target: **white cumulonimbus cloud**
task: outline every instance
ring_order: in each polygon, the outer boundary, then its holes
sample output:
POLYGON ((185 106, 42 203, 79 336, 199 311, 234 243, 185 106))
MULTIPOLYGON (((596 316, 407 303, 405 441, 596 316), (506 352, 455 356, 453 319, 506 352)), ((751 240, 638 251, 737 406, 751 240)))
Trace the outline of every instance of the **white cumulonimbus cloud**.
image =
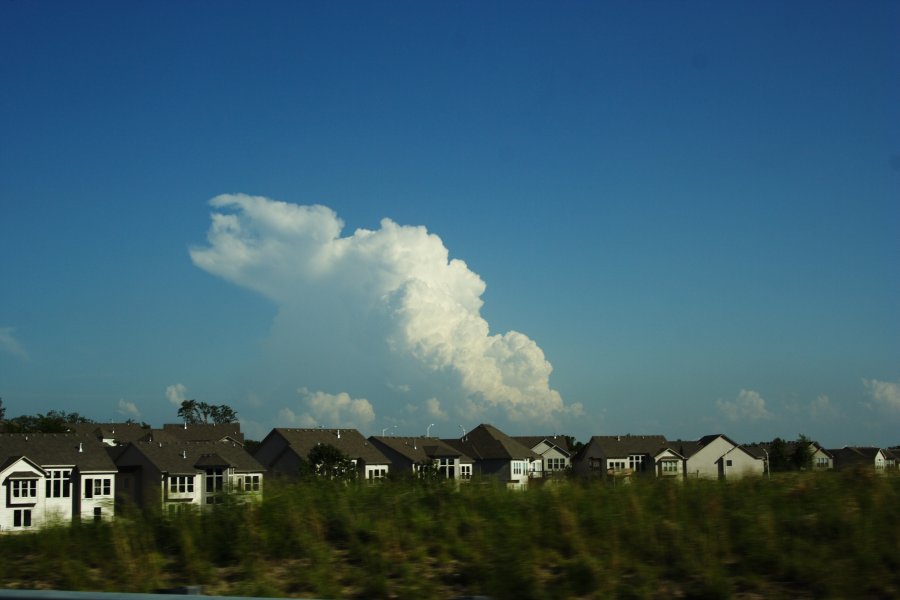
MULTIPOLYGON (((480 313, 486 284, 460 260, 451 258, 441 239, 420 226, 403 226, 385 218, 377 230, 357 229, 352 235, 341 237, 343 223, 331 209, 322 205, 304 206, 248 195, 224 195, 214 198, 207 247, 193 247, 190 252, 194 265, 236 284, 257 291, 275 302, 279 311, 273 331, 295 330, 296 346, 308 349, 321 343, 318 354, 334 349, 332 363, 343 361, 347 372, 384 376, 370 364, 384 354, 425 374, 418 381, 432 379, 447 384, 447 374, 453 375, 452 393, 439 392, 441 397, 501 411, 514 420, 535 419, 543 421, 556 416, 581 412, 581 405, 565 405, 558 392, 548 385, 552 368, 538 344, 517 331, 494 335, 480 313)), ((436 390, 417 390, 434 396, 436 390)))
POLYGON ((900 412, 900 383, 882 381, 871 379, 863 379, 863 384, 867 393, 879 408, 885 409, 891 412, 900 412))
POLYGON ((766 407, 765 401, 757 391, 742 389, 734 401, 717 400, 716 404, 720 412, 727 420, 732 422, 745 421, 751 422, 771 419, 772 415, 766 407))

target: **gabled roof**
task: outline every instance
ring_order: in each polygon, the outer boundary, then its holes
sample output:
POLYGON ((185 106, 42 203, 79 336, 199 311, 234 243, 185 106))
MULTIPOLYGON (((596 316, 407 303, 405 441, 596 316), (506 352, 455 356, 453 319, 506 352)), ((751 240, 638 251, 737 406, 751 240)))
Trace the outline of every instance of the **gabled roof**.
MULTIPOLYGON (((20 461, 23 461, 43 474, 46 474, 45 470, 32 460, 25 456, 9 456, 4 458, 0 457, 0 472, 6 469, 20 461)), ((10 474, 9 478, 17 478, 16 476, 25 472, 19 471, 10 474)), ((33 475, 31 472, 29 475, 33 475)))
POLYGON ((683 460, 685 457, 677 451, 668 445, 660 447, 657 451, 653 456, 654 459, 658 459, 658 457, 664 453, 668 452, 675 455, 675 458, 683 460))
POLYGON ((220 441, 227 438, 243 445, 244 441, 244 437, 239 422, 234 423, 214 424, 203 423, 197 424, 189 424, 185 423, 177 424, 163 424, 162 431, 181 441, 220 441))
POLYGON ((829 450, 832 456, 836 466, 844 466, 857 464, 862 465, 874 466, 875 460, 879 452, 883 453, 882 449, 875 447, 850 447, 846 446, 839 449, 833 449, 829 450))
POLYGON ((459 439, 444 439, 443 441, 465 454, 476 460, 533 460, 540 459, 540 456, 527 447, 490 424, 481 424, 459 439))
POLYGON ((603 456, 617 458, 626 457, 630 455, 654 455, 668 443, 665 437, 661 435, 629 435, 603 436, 592 436, 585 448, 598 449, 603 456))
POLYGON ((467 457, 457 449, 439 439, 433 438, 390 436, 373 436, 369 438, 374 444, 380 444, 399 454, 412 462, 417 463, 439 458, 460 458, 467 463, 467 457))
POLYGON ((567 454, 571 455, 571 449, 568 443, 568 439, 563 435, 553 435, 549 436, 512 436, 512 439, 533 450, 535 448, 543 442, 554 446, 561 451, 567 454))
POLYGON ((129 451, 141 452, 159 471, 172 474, 190 474, 214 467, 231 467, 237 472, 262 472, 266 469, 240 445, 233 442, 140 441, 129 444, 128 449, 119 458, 120 464, 129 451))
POLYGON ((81 471, 116 471, 115 465, 106 452, 104 444, 94 436, 70 433, 64 434, 42 433, 29 433, 27 434, 0 434, 0 462, 4 462, 11 457, 26 457, 36 464, 44 468, 51 467, 76 467, 81 471))
POLYGON ((747 454, 756 458, 756 456, 745 448, 733 440, 722 434, 711 434, 702 437, 695 441, 691 441, 677 440, 668 442, 669 447, 675 450, 686 458, 689 458, 701 450, 710 443, 717 439, 721 438, 735 447, 739 447, 747 454))
POLYGON ((318 428, 312 429, 290 428, 276 428, 269 433, 260 445, 261 448, 271 436, 281 436, 296 454, 305 459, 314 446, 321 444, 328 444, 338 449, 354 460, 360 460, 370 465, 381 464, 390 465, 390 460, 355 429, 330 429, 318 428))

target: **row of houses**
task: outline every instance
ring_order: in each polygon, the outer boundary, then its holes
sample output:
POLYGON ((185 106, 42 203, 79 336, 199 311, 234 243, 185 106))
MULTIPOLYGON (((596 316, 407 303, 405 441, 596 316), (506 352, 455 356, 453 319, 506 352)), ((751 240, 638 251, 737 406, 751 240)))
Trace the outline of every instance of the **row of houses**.
MULTIPOLYGON (((355 429, 315 429, 275 428, 250 453, 238 423, 219 425, 165 425, 160 429, 148 429, 132 424, 91 424, 73 424, 67 434, 0 434, 0 484, 4 498, 0 511, 0 532, 28 531, 49 523, 112 519, 118 502, 129 502, 145 509, 171 512, 221 503, 227 496, 247 501, 262 497, 265 478, 296 478, 314 447, 331 445, 351 460, 360 479, 374 483, 392 474, 420 475, 426 468, 431 475, 464 483, 475 477, 492 477, 515 489, 547 482, 565 473, 625 483, 635 477, 654 477, 663 479, 730 478, 766 474, 770 462, 766 445, 741 445, 720 433, 688 441, 667 439, 661 435, 594 436, 575 453, 566 436, 509 436, 492 425, 482 424, 458 438, 441 439, 424 436, 364 436, 355 429)), ((863 465, 882 470, 897 469, 900 449, 852 448, 828 450, 811 443, 812 465, 818 470, 863 465)))

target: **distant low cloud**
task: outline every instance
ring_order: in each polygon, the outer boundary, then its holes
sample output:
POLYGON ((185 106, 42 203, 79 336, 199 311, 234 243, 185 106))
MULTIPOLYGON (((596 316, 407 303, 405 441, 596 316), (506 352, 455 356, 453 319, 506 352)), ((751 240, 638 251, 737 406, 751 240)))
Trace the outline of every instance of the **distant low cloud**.
POLYGON ((731 401, 717 400, 716 404, 720 413, 730 422, 746 421, 754 422, 764 420, 771 419, 772 415, 766 407, 765 401, 757 391, 742 389, 735 400, 731 401))
POLYGON ((443 420, 447 419, 448 415, 441 407, 440 401, 436 398, 431 398, 425 401, 426 410, 428 415, 436 419, 443 420))
POLYGON ((19 358, 27 359, 28 355, 26 351, 15 335, 15 328, 11 327, 0 327, 0 351, 7 353, 19 358))
POLYGON ((334 394, 321 391, 312 392, 302 387, 298 392, 301 398, 302 405, 301 412, 296 412, 289 408, 283 408, 279 413, 279 420, 285 426, 295 426, 310 428, 319 426, 355 428, 366 431, 375 418, 375 412, 370 402, 365 398, 355 399, 345 392, 334 394))
POLYGON ((866 393, 874 402, 877 407, 892 412, 900 412, 900 383, 882 381, 871 379, 863 379, 863 383, 866 393))
POLYGON ((181 382, 167 387, 165 393, 168 400, 174 405, 180 407, 182 403, 187 399, 186 396, 187 388, 181 382))
POLYGON ((132 419, 137 420, 141 418, 141 414, 135 403, 126 401, 123 398, 118 401, 117 413, 127 419, 132 419))
MULTIPOLYGON (((481 314, 485 283, 460 259, 451 259, 441 239, 423 227, 400 225, 386 218, 377 230, 357 229, 352 235, 341 237, 343 223, 330 208, 319 205, 305 206, 245 195, 224 195, 214 198, 207 247, 193 247, 189 253, 195 265, 226 280, 261 293, 278 304, 278 313, 273 331, 284 347, 279 356, 292 356, 311 371, 308 377, 325 377, 324 370, 341 369, 326 385, 340 385, 341 378, 371 376, 362 389, 385 388, 384 379, 405 382, 395 390, 411 390, 422 397, 440 397, 457 405, 473 404, 481 410, 500 411, 511 420, 541 422, 583 412, 580 405, 567 405, 549 383, 552 367, 539 346, 527 336, 515 331, 494 334, 481 314), (321 360, 319 368, 308 366, 321 360)), ((284 365, 283 374, 296 374, 296 365, 284 365)))
POLYGON ((837 407, 832 403, 827 395, 819 395, 816 399, 811 402, 809 406, 809 415, 814 419, 827 419, 836 418, 839 414, 837 407))

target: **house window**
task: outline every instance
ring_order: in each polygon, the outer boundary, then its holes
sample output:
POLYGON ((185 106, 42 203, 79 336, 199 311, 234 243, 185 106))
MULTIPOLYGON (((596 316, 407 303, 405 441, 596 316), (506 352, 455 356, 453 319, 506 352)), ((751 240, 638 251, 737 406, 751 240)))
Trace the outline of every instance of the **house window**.
POLYGON ((11 480, 11 493, 13 498, 35 498, 37 495, 37 480, 11 480))
POLYGON ((668 461, 661 461, 661 469, 663 473, 678 473, 678 461, 666 460, 668 461))
POLYGON ((206 493, 214 493, 223 491, 223 485, 224 479, 223 474, 224 468, 214 468, 206 470, 206 493))
POLYGON ((443 478, 454 479, 454 466, 455 460, 452 458, 437 458, 434 462, 437 469, 443 478))
POLYGON ((95 507, 93 511, 93 518, 94 522, 100 522, 102 518, 102 508, 100 507, 95 507))
POLYGON ((14 511, 13 527, 32 527, 32 513, 31 509, 18 509, 14 511))
POLYGON ((377 467, 373 468, 369 468, 366 475, 369 482, 379 481, 385 478, 387 474, 387 467, 377 467))
POLYGON ((85 498, 92 498, 96 496, 106 496, 111 495, 111 479, 107 478, 99 478, 91 479, 89 478, 84 480, 85 498))
POLYGON ((48 478, 46 481, 46 497, 53 498, 70 497, 71 491, 71 470, 50 469, 48 473, 48 478))
POLYGON ((459 468, 460 468, 460 478, 464 480, 469 480, 472 476, 472 464, 461 464, 459 468))
POLYGON ((169 492, 175 494, 179 494, 194 493, 194 476, 169 476, 169 492))
POLYGON ((623 459, 619 459, 615 460, 607 460, 608 469, 615 471, 624 471, 627 467, 627 461, 623 459))
POLYGON ((817 468, 827 468, 828 466, 828 458, 826 457, 818 457, 816 458, 816 462, 815 464, 817 468))
POLYGON ((732 460, 730 459, 726 459, 726 465, 727 467, 731 467, 732 465, 732 460))
POLYGON ((260 491, 260 475, 247 475, 244 479, 244 491, 251 492, 256 492, 260 491))
POLYGON ((602 470, 602 459, 593 457, 589 459, 589 469, 593 471, 597 471, 602 470))
POLYGON ((565 470, 565 458, 558 458, 550 457, 545 459, 546 466, 546 470, 550 471, 565 470))
POLYGON ((644 455, 637 454, 639 455, 629 455, 628 462, 631 469, 635 471, 639 471, 643 470, 643 463, 644 455))
POLYGON ((513 475, 522 475, 524 472, 524 467, 522 461, 512 461, 512 469, 513 475))

